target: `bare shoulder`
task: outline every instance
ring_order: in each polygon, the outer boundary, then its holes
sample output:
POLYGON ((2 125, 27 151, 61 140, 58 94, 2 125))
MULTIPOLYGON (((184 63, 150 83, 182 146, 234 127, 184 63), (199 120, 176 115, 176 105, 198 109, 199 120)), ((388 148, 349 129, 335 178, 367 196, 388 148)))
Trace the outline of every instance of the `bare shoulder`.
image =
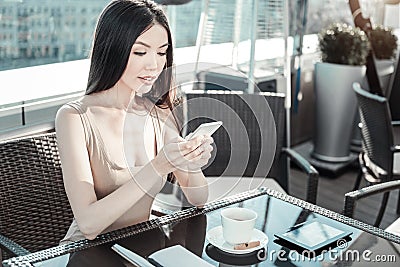
POLYGON ((83 129, 83 127, 79 112, 79 111, 70 105, 68 104, 64 104, 57 112, 55 120, 56 132, 60 133, 62 132, 66 132, 75 131, 83 129))
MULTIPOLYGON (((71 105, 72 102, 70 102, 69 102, 60 107, 60 108, 57 112, 56 117, 56 121, 62 119, 64 119, 76 117, 80 116, 78 110, 71 105)), ((73 103, 77 103, 79 105, 84 104, 86 107, 88 101, 87 96, 84 96, 79 99, 74 101, 73 102, 73 103)))
POLYGON ((79 114, 78 110, 67 104, 64 104, 57 112, 55 120, 56 126, 63 122, 64 122, 76 119, 77 117, 79 120, 79 114))

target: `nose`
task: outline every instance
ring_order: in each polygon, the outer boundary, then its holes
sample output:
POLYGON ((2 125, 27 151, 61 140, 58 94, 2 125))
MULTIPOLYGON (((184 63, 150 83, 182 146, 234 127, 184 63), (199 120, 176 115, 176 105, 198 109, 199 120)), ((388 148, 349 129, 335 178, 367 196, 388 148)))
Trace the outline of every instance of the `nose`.
POLYGON ((150 70, 154 70, 157 69, 157 54, 155 53, 149 53, 146 61, 146 66, 145 64, 146 69, 150 70))

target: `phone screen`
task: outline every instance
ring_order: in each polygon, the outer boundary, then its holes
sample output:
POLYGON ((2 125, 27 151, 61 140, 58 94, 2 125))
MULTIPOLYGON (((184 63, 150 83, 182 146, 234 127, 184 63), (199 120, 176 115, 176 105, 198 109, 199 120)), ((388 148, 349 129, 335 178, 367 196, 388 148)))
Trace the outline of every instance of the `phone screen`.
POLYGON ((188 135, 188 136, 184 139, 189 140, 198 136, 203 135, 207 135, 211 136, 222 124, 222 121, 215 121, 217 122, 206 123, 202 124, 193 132, 188 135))

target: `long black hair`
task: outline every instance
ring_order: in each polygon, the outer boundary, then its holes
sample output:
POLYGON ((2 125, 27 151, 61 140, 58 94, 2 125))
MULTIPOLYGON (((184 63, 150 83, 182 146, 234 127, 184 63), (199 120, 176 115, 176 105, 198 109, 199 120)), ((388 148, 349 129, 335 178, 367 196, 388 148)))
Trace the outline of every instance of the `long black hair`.
POLYGON ((172 72, 173 58, 172 37, 167 19, 161 8, 151 0, 116 0, 109 3, 104 9, 98 19, 93 42, 91 54, 91 61, 88 82, 86 90, 87 95, 109 89, 114 86, 121 77, 127 64, 132 47, 138 37, 149 28, 155 24, 159 24, 166 29, 168 36, 168 47, 166 53, 166 63, 163 71, 155 82, 152 89, 145 96, 158 106, 173 109, 173 102, 172 98, 176 95, 172 93, 172 72))

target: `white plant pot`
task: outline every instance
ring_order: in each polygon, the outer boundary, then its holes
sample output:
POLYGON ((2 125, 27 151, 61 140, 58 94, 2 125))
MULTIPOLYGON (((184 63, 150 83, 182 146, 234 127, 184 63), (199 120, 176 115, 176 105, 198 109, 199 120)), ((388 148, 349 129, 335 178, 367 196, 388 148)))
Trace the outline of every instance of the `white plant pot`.
POLYGON ((355 94, 351 86, 355 82, 361 83, 366 73, 366 66, 353 66, 318 62, 315 65, 315 79, 316 111, 315 115, 316 121, 316 125, 314 139, 314 149, 311 155, 320 160, 331 162, 344 162, 351 159, 350 152, 350 142, 352 134, 354 118, 357 108, 357 102, 355 94))

